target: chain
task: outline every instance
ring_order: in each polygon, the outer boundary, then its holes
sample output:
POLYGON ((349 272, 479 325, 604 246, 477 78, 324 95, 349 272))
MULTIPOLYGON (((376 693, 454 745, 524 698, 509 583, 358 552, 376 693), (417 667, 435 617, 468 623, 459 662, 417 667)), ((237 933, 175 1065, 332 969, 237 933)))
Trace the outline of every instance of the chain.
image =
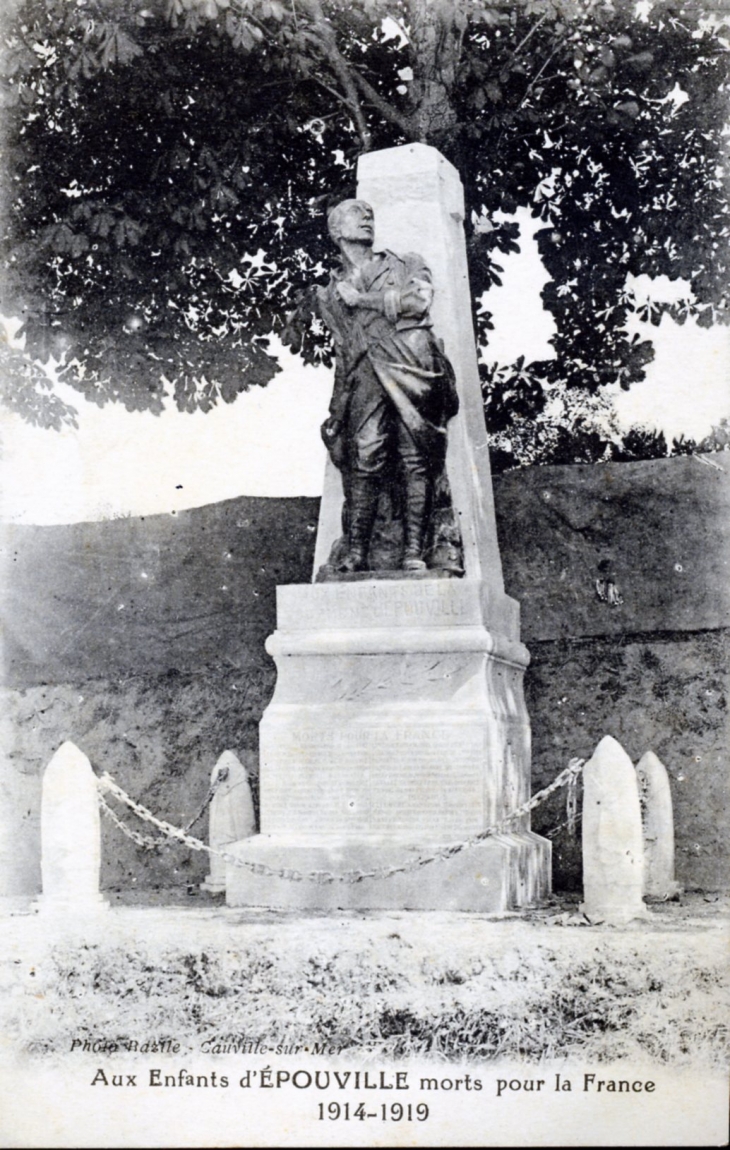
POLYGON ((100 789, 98 790, 98 799, 102 812, 119 830, 139 846, 147 850, 157 849, 167 841, 163 836, 156 837, 148 836, 142 834, 126 824, 107 803, 100 789))
MULTIPOLYGON (((577 777, 583 769, 584 760, 573 758, 552 783, 538 792, 508 815, 470 839, 446 846, 431 854, 411 859, 400 865, 383 866, 366 871, 352 870, 337 874, 327 871, 301 872, 292 868, 274 868, 262 863, 255 863, 242 859, 228 851, 213 848, 190 835, 185 831, 157 818, 148 809, 133 800, 106 772, 97 780, 103 809, 107 805, 102 796, 103 790, 111 794, 130 809, 142 820, 156 827, 165 835, 187 845, 192 850, 208 853, 255 874, 298 882, 308 881, 322 885, 338 882, 353 884, 368 879, 381 879, 413 871, 438 860, 444 861, 496 834, 505 832, 509 825, 533 810, 558 789, 577 777)), ((114 822, 132 839, 136 833, 114 815, 114 822)))
MULTIPOLYGON (((98 798, 103 814, 128 837, 139 846, 147 850, 155 850, 168 844, 165 836, 145 836, 131 828, 119 818, 103 797, 102 792, 99 788, 98 798)), ((183 833, 187 834, 203 815, 221 784, 228 779, 229 772, 228 768, 224 766, 214 778, 206 796, 197 813, 181 828, 183 833)))
POLYGON ((549 830, 541 832, 546 838, 553 839, 563 830, 568 829, 570 834, 574 836, 577 825, 582 819, 582 815, 579 811, 575 817, 575 822, 567 819, 561 823, 553 827, 549 830))
POLYGON ((194 816, 182 829, 187 833, 193 828, 203 815, 222 783, 228 779, 229 775, 229 767, 222 767, 212 780, 209 790, 198 811, 194 816))
POLYGON ((568 833, 571 838, 575 838, 578 812, 578 781, 576 774, 568 781, 566 795, 566 818, 568 833))

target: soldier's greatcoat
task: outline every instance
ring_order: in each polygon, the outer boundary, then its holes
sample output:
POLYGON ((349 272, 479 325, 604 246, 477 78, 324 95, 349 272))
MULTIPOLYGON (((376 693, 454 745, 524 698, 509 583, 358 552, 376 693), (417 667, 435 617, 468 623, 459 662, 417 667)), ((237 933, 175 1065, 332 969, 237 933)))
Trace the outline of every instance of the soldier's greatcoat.
POLYGON ((421 256, 414 254, 400 256, 388 250, 374 254, 366 264, 347 275, 343 270, 334 272, 327 287, 319 291, 320 314, 334 336, 336 359, 336 373, 329 418, 323 426, 323 437, 335 464, 341 469, 363 465, 363 471, 383 471, 384 460, 366 445, 374 438, 367 426, 375 420, 382 425, 383 403, 407 427, 417 453, 425 460, 432 475, 444 465, 447 421, 459 410, 453 370, 431 328, 429 309, 433 293, 431 273, 421 256), (337 283, 345 277, 361 292, 383 292, 383 310, 345 305, 336 292, 337 283))

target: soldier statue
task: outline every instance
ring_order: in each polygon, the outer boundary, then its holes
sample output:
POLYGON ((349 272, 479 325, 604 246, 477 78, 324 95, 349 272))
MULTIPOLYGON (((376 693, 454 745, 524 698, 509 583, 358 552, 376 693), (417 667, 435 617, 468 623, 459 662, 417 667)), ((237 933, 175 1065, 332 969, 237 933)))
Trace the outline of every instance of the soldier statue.
MULTIPOLYGON (((341 255, 341 266, 332 273, 328 286, 318 289, 319 313, 333 336, 336 359, 335 381, 329 416, 321 430, 332 461, 342 473, 345 501, 343 513, 344 538, 330 561, 333 572, 344 576, 373 569, 370 546, 382 491, 387 489, 400 521, 400 558, 395 568, 414 575, 436 565, 434 501, 450 501, 445 475, 446 425, 459 409, 453 369, 432 329, 429 314, 433 296, 432 275, 420 255, 373 251, 374 223, 372 207, 363 201, 349 199, 338 204, 328 215, 328 230, 341 255)), ((450 561, 440 564, 461 575, 451 527, 450 561)), ((444 538, 440 539, 440 555, 444 555, 444 538)))

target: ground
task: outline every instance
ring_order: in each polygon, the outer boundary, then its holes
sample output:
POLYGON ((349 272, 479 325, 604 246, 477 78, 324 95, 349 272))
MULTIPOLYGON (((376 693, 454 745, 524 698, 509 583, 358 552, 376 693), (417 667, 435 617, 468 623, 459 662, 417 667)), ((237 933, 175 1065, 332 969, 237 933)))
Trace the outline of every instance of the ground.
POLYGON ((31 911, 27 900, 6 900, 3 915, 4 948, 0 972, 0 1031, 18 1054, 51 1059, 99 1039, 112 1046, 111 1061, 146 1041, 180 1043, 181 1054, 212 1053, 216 1043, 257 1040, 271 1049, 281 1044, 309 1049, 321 1043, 338 1052, 398 1059, 417 1055, 440 1060, 577 1059, 584 1063, 649 1063, 671 1068, 718 1069, 727 1064, 730 978, 726 959, 730 902, 713 895, 686 894, 677 902, 650 905, 646 919, 621 928, 588 925, 574 896, 556 898, 539 910, 490 918, 474 914, 394 912, 304 915, 224 908, 221 898, 183 887, 128 895, 109 893, 111 908, 94 920, 58 921, 31 911))

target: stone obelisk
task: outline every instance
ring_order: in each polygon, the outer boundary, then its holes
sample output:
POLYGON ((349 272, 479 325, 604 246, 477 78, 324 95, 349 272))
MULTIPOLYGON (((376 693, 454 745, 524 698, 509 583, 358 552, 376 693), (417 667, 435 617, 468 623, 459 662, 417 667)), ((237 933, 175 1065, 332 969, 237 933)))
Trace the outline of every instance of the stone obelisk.
MULTIPOLYGON (((463 548, 463 578, 369 578, 278 587, 277 629, 266 644, 277 665, 277 689, 260 725, 261 833, 232 848, 243 859, 274 868, 334 872, 406 865, 407 869, 392 876, 345 883, 294 882, 228 865, 227 903, 298 908, 404 908, 496 911, 533 904, 549 893, 550 843, 531 832, 527 815, 510 825, 509 833, 497 834, 444 860, 411 869, 409 864, 447 845, 473 839, 523 802, 530 793, 530 730, 521 683, 529 655, 519 639, 519 606, 504 593, 471 310, 465 245, 463 189, 456 170, 431 146, 412 144, 363 156, 359 161, 357 196, 375 209, 375 249, 420 254, 431 271, 435 293, 430 315, 455 371, 461 408, 449 424, 446 469, 463 548)), ((343 495, 339 472, 328 462, 318 530, 313 580, 340 533, 343 495)))

